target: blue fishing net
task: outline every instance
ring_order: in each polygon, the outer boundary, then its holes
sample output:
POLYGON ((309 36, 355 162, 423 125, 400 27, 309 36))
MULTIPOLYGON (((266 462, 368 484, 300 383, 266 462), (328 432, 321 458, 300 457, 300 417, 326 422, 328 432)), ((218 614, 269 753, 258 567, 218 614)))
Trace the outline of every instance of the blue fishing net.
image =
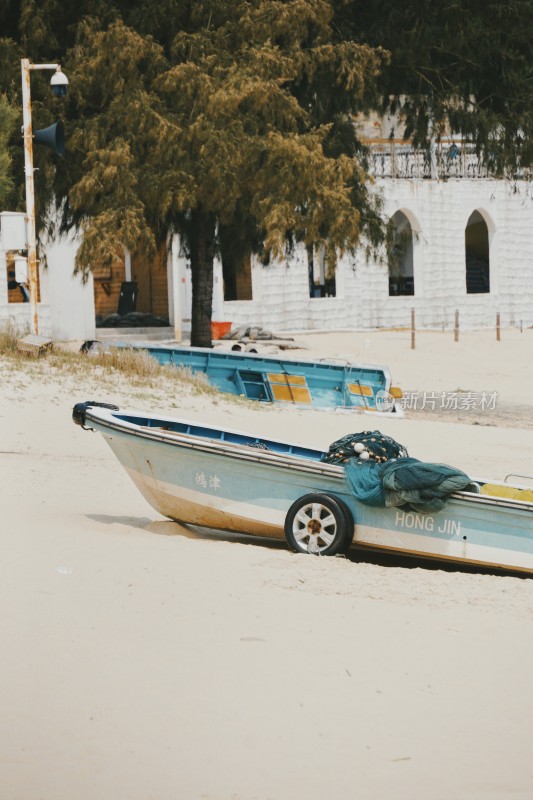
POLYGON ((408 453, 406 448, 391 437, 383 434, 378 431, 365 431, 358 433, 348 434, 330 445, 328 453, 323 456, 322 461, 339 464, 346 463, 353 457, 357 458, 356 445, 363 445, 365 450, 369 453, 369 458, 378 463, 387 461, 392 458, 407 457, 408 453))
POLYGON ((361 502, 378 507, 400 507, 418 511, 433 512, 441 510, 452 493, 466 489, 475 490, 470 478, 462 471, 444 464, 424 462, 408 456, 406 448, 390 437, 382 435, 379 431, 350 434, 332 444, 322 460, 344 466, 347 479, 355 497, 361 502), (359 443, 364 444, 369 456, 363 461, 355 446, 359 443))

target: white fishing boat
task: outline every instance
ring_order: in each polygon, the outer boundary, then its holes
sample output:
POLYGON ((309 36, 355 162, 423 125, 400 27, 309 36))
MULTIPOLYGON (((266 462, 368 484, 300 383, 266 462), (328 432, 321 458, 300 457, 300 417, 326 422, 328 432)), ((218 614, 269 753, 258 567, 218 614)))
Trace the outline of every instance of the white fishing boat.
POLYGON ((421 512, 405 507, 375 507, 355 498, 343 466, 324 462, 325 452, 295 444, 155 414, 123 410, 94 401, 76 404, 73 411, 74 421, 85 428, 100 432, 147 501, 161 514, 173 520, 216 529, 284 539, 294 551, 329 556, 347 551, 352 546, 533 573, 533 491, 521 482, 513 483, 472 479, 466 490, 454 492, 440 511, 421 512))

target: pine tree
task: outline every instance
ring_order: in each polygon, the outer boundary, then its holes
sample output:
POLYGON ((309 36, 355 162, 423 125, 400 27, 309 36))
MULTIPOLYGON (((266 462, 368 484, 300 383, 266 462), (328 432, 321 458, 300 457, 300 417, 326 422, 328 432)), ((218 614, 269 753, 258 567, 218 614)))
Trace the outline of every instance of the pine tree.
POLYGON ((192 344, 209 347, 213 267, 221 227, 232 228, 246 220, 251 236, 264 259, 282 257, 288 243, 325 244, 331 263, 341 249, 356 246, 364 229, 376 235, 377 204, 366 188, 364 168, 354 156, 357 142, 348 114, 367 102, 384 57, 383 52, 349 42, 333 43, 330 4, 324 0, 257 0, 250 2, 199 0, 180 4, 181 18, 173 20, 174 39, 160 43, 117 20, 104 31, 87 22, 80 30, 79 42, 72 54, 72 86, 71 115, 76 121, 69 148, 84 154, 75 183, 68 192, 68 224, 80 225, 85 235, 78 254, 78 268, 87 270, 94 261, 111 260, 122 245, 152 253, 169 230, 180 233, 189 248, 193 285, 192 344))

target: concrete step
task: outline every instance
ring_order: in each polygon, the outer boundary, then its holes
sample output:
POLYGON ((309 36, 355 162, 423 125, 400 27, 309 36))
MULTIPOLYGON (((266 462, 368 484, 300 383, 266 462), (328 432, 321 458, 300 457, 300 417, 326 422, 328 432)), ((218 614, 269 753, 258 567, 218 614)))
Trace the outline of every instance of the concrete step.
POLYGON ((95 337, 96 340, 108 342, 113 341, 133 341, 137 340, 150 341, 174 340, 174 327, 139 327, 131 328, 119 327, 117 328, 96 328, 95 337))

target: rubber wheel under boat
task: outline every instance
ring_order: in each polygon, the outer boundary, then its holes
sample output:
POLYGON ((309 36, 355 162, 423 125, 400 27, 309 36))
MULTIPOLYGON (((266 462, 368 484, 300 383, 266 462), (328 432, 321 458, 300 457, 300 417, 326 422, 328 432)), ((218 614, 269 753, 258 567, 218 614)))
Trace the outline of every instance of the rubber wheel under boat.
POLYGON ((296 552, 320 555, 334 555, 347 552, 353 538, 353 518, 348 506, 341 499, 325 493, 311 493, 301 497, 292 504, 287 513, 284 526, 285 538, 290 548, 296 552))

